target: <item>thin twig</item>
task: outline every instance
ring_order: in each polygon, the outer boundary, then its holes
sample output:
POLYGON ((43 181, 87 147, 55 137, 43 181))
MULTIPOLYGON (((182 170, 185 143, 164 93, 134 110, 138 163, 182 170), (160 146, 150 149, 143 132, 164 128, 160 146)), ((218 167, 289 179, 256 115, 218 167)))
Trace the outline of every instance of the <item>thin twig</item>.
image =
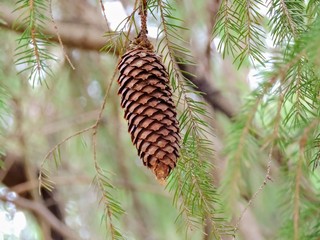
MULTIPOLYGON (((114 72, 110 82, 106 89, 102 104, 100 109, 98 117, 95 123, 92 128, 93 130, 92 136, 93 144, 94 148, 95 146, 95 141, 93 140, 96 140, 97 129, 101 121, 103 112, 105 108, 107 101, 107 99, 109 96, 110 91, 115 78, 117 73, 117 68, 114 72)), ((96 154, 94 151, 94 159, 96 159, 96 154)))
MULTIPOLYGON (((93 155, 94 167, 98 174, 97 178, 99 190, 103 193, 104 191, 103 185, 99 177, 99 174, 103 174, 103 172, 98 162, 97 157, 96 144, 97 146, 97 130, 99 126, 102 116, 103 111, 105 108, 109 94, 117 73, 117 69, 116 69, 113 74, 112 78, 109 84, 106 89, 102 105, 96 122, 93 127, 92 138, 93 155)), ((111 232, 112 239, 116 239, 115 234, 115 228, 113 224, 112 217, 112 213, 110 207, 109 201, 106 199, 104 199, 105 208, 107 213, 108 220, 106 223, 108 222, 111 232)))
MULTIPOLYGON (((72 186, 90 183, 92 182, 92 179, 88 177, 75 175, 74 177, 56 177, 51 179, 54 181, 55 185, 68 185, 72 184, 72 186)), ((38 187, 38 183, 39 184, 37 180, 31 180, 16 185, 12 187, 10 187, 10 191, 12 191, 18 194, 23 194, 21 193, 27 192, 38 187)))
POLYGON ((75 115, 62 119, 57 119, 50 122, 44 126, 41 130, 44 134, 44 135, 48 135, 53 134, 57 132, 60 132, 66 129, 70 129, 71 127, 75 127, 78 125, 86 123, 95 122, 99 113, 100 108, 91 111, 80 113, 82 114, 75 115))
POLYGON ((49 0, 49 11, 52 23, 53 23, 53 26, 60 45, 64 55, 72 69, 73 70, 75 70, 75 68, 66 52, 65 47, 64 49, 64 45, 61 38, 60 34, 58 30, 58 28, 53 16, 52 5, 52 0, 49 0))
POLYGON ((280 87, 279 89, 281 93, 279 96, 279 102, 278 100, 277 110, 275 118, 276 123, 272 133, 271 146, 268 157, 267 171, 263 182, 258 189, 254 194, 247 204, 246 206, 241 213, 235 226, 234 231, 236 232, 245 213, 256 198, 257 196, 263 189, 266 185, 269 179, 270 181, 271 179, 270 173, 271 169, 271 164, 273 155, 274 143, 277 138, 278 138, 279 130, 279 125, 281 121, 281 113, 282 105, 284 101, 284 95, 282 92, 282 88, 280 87))
MULTIPOLYGON (((256 191, 248 202, 246 206, 242 211, 236 223, 234 228, 234 232, 236 232, 238 229, 242 219, 248 209, 252 204, 253 202, 257 197, 259 193, 263 190, 267 183, 267 182, 272 180, 270 175, 271 167, 272 160, 273 146, 272 146, 269 152, 269 159, 268 161, 266 174, 262 184, 260 186, 257 191, 256 191)), ((235 236, 232 238, 235 239, 235 236)))
POLYGON ((88 127, 77 132, 67 137, 61 141, 52 148, 51 149, 45 156, 42 161, 40 165, 39 176, 38 178, 39 182, 39 194, 41 194, 41 192, 40 190, 43 184, 42 185, 43 179, 43 172, 44 166, 48 159, 53 153, 55 151, 63 144, 69 140, 74 137, 82 134, 93 129, 95 126, 96 125, 91 125, 93 126, 88 127))
POLYGON ((110 31, 112 31, 110 29, 108 20, 105 12, 105 8, 103 3, 102 0, 99 0, 101 9, 103 13, 103 15, 107 25, 107 30, 110 31))
MULTIPOLYGON (((116 67, 109 85, 107 86, 104 97, 99 114, 99 115, 96 122, 93 127, 92 138, 93 156, 94 166, 97 173, 98 173, 97 178, 99 190, 103 193, 104 191, 103 185, 99 177, 99 175, 103 174, 103 172, 100 166, 99 165, 97 158, 97 153, 96 149, 97 143, 97 130, 99 126, 102 116, 103 111, 106 105, 109 94, 113 83, 116 77, 118 71, 116 67)), ((104 199, 105 208, 108 220, 110 220, 105 222, 110 224, 109 225, 111 232, 112 239, 116 239, 115 232, 116 230, 112 220, 112 212, 110 208, 110 205, 107 199, 104 199)), ((129 34, 132 26, 132 22, 130 22, 129 29, 129 34)), ((126 47, 129 41, 127 37, 125 44, 126 47)), ((136 0, 134 5, 136 8, 137 2, 138 0, 136 0)))

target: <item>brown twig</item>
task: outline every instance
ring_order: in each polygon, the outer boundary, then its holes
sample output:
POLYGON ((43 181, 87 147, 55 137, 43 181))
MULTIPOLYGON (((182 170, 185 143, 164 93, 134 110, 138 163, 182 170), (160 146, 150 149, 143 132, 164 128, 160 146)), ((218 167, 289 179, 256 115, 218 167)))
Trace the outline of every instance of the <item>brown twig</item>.
POLYGON ((63 119, 57 119, 50 122, 44 126, 41 130, 41 132, 45 135, 49 135, 66 129, 70 129, 70 127, 74 127, 81 124, 88 123, 96 121, 97 117, 99 113, 99 109, 98 109, 87 112, 86 112, 63 119))
POLYGON ((105 12, 105 8, 103 3, 102 0, 99 0, 100 6, 103 13, 103 16, 105 21, 107 25, 108 31, 110 31, 109 26, 108 20, 105 12))
POLYGON ((66 52, 65 47, 64 49, 64 45, 61 38, 57 25, 55 22, 53 15, 52 6, 52 0, 49 0, 49 11, 51 19, 56 35, 61 48, 65 57, 72 69, 73 70, 75 70, 75 68, 66 52))
POLYGON ((39 182, 39 194, 40 192, 40 186, 41 188, 44 175, 43 177, 43 172, 44 166, 47 161, 48 158, 62 145, 69 140, 75 137, 91 130, 93 130, 93 136, 95 136, 97 132, 97 129, 102 118, 102 114, 105 107, 107 98, 112 85, 113 81, 111 81, 104 97, 103 103, 101 106, 98 117, 94 125, 90 126, 79 131, 67 137, 61 141, 52 148, 47 153, 43 159, 40 165, 39 178, 38 176, 39 182))
MULTIPOLYGON (((103 111, 105 108, 109 94, 117 73, 116 69, 113 74, 112 78, 105 92, 104 98, 101 107, 98 118, 97 119, 95 124, 92 129, 93 130, 92 135, 93 158, 94 163, 94 167, 97 173, 98 173, 97 182, 98 180, 97 186, 98 184, 99 189, 103 194, 104 190, 103 184, 101 180, 99 180, 99 174, 103 174, 103 171, 99 165, 97 158, 97 153, 96 149, 97 141, 97 130, 99 126, 102 116, 103 111)), ((105 202, 104 202, 106 213, 108 220, 109 221, 104 221, 109 225, 111 233, 112 239, 115 239, 115 228, 113 224, 112 217, 112 215, 109 202, 107 199, 104 199, 105 202)))
MULTIPOLYGON (((258 189, 252 196, 245 207, 242 211, 236 223, 234 228, 234 232, 238 232, 237 231, 242 220, 242 219, 249 208, 257 197, 259 193, 263 190, 267 183, 267 182, 271 180, 271 176, 270 175, 272 159, 273 147, 271 147, 269 154, 269 158, 267 166, 266 174, 264 179, 263 182, 258 189)), ((232 239, 235 239, 235 235, 234 238, 232 239)))
MULTIPOLYGON (((282 88, 280 87, 279 89, 281 94, 279 95, 279 99, 277 107, 277 110, 275 118, 275 126, 273 130, 271 140, 270 138, 271 146, 268 157, 267 169, 265 177, 263 182, 258 189, 253 195, 249 201, 248 202, 246 206, 241 213, 235 226, 235 232, 236 232, 244 215, 257 196, 263 189, 266 185, 269 179, 270 181, 271 179, 270 173, 271 169, 271 165, 273 157, 274 149, 274 143, 278 137, 281 119, 281 115, 282 105, 284 101, 284 93, 282 92, 282 88)), ((285 90, 288 91, 288 90, 289 89, 285 90)))
MULTIPOLYGON (((91 183, 92 181, 92 179, 88 177, 75 175, 77 176, 71 177, 60 177, 52 178, 53 182, 54 180, 55 185, 67 185, 72 184, 73 186, 79 184, 84 184, 91 183)), ((24 193, 36 188, 38 188, 39 182, 36 180, 29 180, 31 181, 24 182, 16 185, 10 188, 10 191, 12 191, 18 194, 24 193)))
POLYGON ((45 174, 43 173, 45 164, 51 155, 63 144, 74 137, 80 135, 93 129, 95 125, 91 125, 93 126, 88 127, 77 132, 67 137, 61 141, 52 148, 47 153, 43 159, 40 165, 39 176, 38 178, 39 182, 39 194, 41 194, 41 188, 44 184, 43 183, 45 174))

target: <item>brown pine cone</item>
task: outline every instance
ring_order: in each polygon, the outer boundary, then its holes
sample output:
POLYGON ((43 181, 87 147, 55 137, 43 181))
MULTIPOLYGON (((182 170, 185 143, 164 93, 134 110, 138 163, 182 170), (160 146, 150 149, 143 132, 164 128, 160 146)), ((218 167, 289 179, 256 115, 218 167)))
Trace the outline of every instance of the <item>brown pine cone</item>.
POLYGON ((118 92, 121 96, 121 105, 124 109, 124 116, 128 123, 128 130, 131 135, 132 142, 136 146, 139 156, 143 162, 143 164, 152 170, 156 176, 158 180, 162 181, 166 179, 176 164, 180 148, 179 144, 180 138, 176 111, 174 103, 172 99, 172 93, 169 84, 168 74, 161 61, 161 57, 147 47, 144 47, 139 44, 126 52, 123 56, 118 66, 120 73, 118 81, 120 87, 118 92))

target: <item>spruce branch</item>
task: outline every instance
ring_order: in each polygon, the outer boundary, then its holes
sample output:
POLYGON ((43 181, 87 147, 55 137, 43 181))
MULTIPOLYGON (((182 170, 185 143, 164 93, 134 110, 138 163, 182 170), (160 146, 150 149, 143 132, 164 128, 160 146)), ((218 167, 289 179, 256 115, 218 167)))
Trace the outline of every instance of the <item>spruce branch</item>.
POLYGON ((96 179, 97 186, 99 190, 102 194, 101 201, 104 206, 105 215, 104 216, 107 227, 107 229, 110 229, 112 240, 124 239, 119 229, 115 226, 113 217, 117 218, 125 212, 120 205, 118 201, 113 198, 111 191, 114 191, 114 186, 110 183, 111 181, 108 176, 111 174, 107 171, 102 169, 98 163, 96 147, 97 143, 97 132, 102 118, 102 114, 105 108, 107 101, 112 85, 115 80, 116 75, 116 71, 115 69, 112 79, 107 87, 103 101, 97 120, 92 129, 93 130, 92 135, 93 156, 94 166, 97 174, 96 179))
POLYGON ((304 156, 304 147, 305 143, 303 138, 301 141, 300 139, 299 153, 298 160, 295 171, 295 180, 294 185, 295 183, 294 196, 294 202, 293 217, 293 221, 294 227, 293 225, 294 233, 294 240, 299 240, 300 238, 299 230, 300 220, 300 209, 301 199, 300 192, 301 188, 302 168, 303 161, 305 160, 303 154, 304 156))
POLYGON ((240 35, 238 21, 239 17, 239 13, 233 10, 230 0, 224 0, 221 4, 218 13, 216 24, 213 31, 213 36, 215 37, 221 34, 221 40, 217 47, 218 51, 222 52, 222 56, 224 57, 230 54, 234 57, 239 51, 240 46, 237 40, 237 35, 240 35))
POLYGON ((184 46, 186 43, 181 36, 178 35, 177 30, 185 31, 187 29, 178 25, 177 23, 169 21, 183 22, 178 18, 173 16, 174 8, 169 4, 159 0, 158 7, 160 14, 161 24, 162 30, 159 32, 164 34, 163 38, 160 42, 164 45, 160 51, 164 54, 164 59, 168 61, 168 69, 173 88, 178 91, 178 102, 184 109, 179 119, 181 131, 184 133, 182 144, 181 156, 179 160, 177 169, 173 172, 168 184, 169 190, 174 192, 174 205, 180 205, 180 213, 178 217, 185 217, 188 227, 192 229, 193 227, 202 229, 207 217, 212 225, 212 233, 216 239, 221 239, 223 235, 232 234, 232 229, 228 227, 227 221, 221 217, 220 213, 219 198, 220 197, 212 183, 210 175, 212 170, 212 166, 209 162, 213 154, 211 150, 211 144, 206 135, 210 132, 210 128, 202 118, 207 116, 204 104, 195 97, 191 97, 191 95, 200 96, 201 94, 196 90, 192 90, 194 86, 186 76, 191 74, 182 75, 179 66, 181 64, 192 64, 190 51, 184 46))
MULTIPOLYGON (((271 166, 273 159, 273 154, 276 143, 280 138, 279 134, 281 134, 281 131, 279 130, 281 122, 281 114, 282 106, 284 99, 284 95, 280 90, 280 94, 279 99, 277 105, 277 109, 276 114, 273 120, 269 120, 273 122, 274 126, 271 136, 268 136, 267 142, 261 147, 265 149, 267 145, 271 145, 270 148, 268 156, 268 160, 266 170, 266 174, 263 180, 263 182, 249 200, 246 206, 242 211, 235 225, 235 232, 237 231, 244 215, 257 197, 259 193, 261 193, 263 189, 264 189, 268 182, 272 180, 270 173, 271 171, 271 166)), ((266 115, 269 113, 265 113, 266 115)))
POLYGON ((49 190, 52 190, 53 188, 53 183, 48 176, 49 176, 48 170, 45 167, 45 165, 52 155, 55 159, 55 151, 60 152, 59 148, 68 141, 73 138, 89 131, 93 129, 95 125, 92 125, 77 132, 65 138, 49 150, 42 160, 40 166, 38 181, 39 179, 39 187, 38 185, 39 194, 41 194, 41 187, 43 187, 49 190))
POLYGON ((298 1, 277 0, 273 0, 269 2, 269 8, 268 15, 270 19, 269 24, 271 28, 271 34, 275 45, 288 44, 300 34, 304 31, 305 27, 304 21, 305 11, 305 6, 302 2, 298 1))
MULTIPOLYGON (((46 74, 51 76, 50 62, 55 60, 54 56, 47 48, 51 44, 49 41, 50 36, 45 35, 43 31, 45 23, 48 19, 45 15, 48 7, 48 2, 41 0, 21 0, 16 2, 16 11, 22 12, 18 20, 20 22, 26 27, 18 41, 19 45, 16 50, 16 64, 21 66, 22 70, 20 72, 28 71, 28 79, 32 81, 33 85, 37 82, 42 83, 43 80, 45 80, 46 74)), ((17 26, 18 28, 22 26, 17 26)))
POLYGON ((259 107, 264 97, 272 87, 277 80, 274 76, 270 81, 263 85, 261 89, 255 91, 247 102, 243 109, 236 118, 235 122, 230 130, 230 133, 228 137, 226 149, 229 158, 227 170, 223 185, 224 192, 226 193, 230 206, 234 206, 234 201, 239 198, 240 194, 239 184, 241 184, 246 175, 246 171, 243 167, 250 165, 249 162, 253 162, 258 154, 255 154, 260 151, 259 146, 255 138, 255 134, 256 128, 254 120, 256 116, 259 107))
MULTIPOLYGON (((305 24, 298 27, 293 36, 293 32, 286 30, 288 34, 278 43, 282 48, 281 54, 272 56, 273 65, 270 71, 261 74, 265 79, 265 84, 271 83, 266 91, 260 97, 260 103, 255 108, 251 108, 246 112, 244 116, 251 114, 253 109, 256 118, 261 110, 263 126, 266 130, 259 134, 262 140, 258 144, 257 148, 264 149, 268 146, 279 148, 287 158, 283 159, 282 165, 287 170, 280 176, 289 183, 289 188, 286 184, 285 193, 286 199, 281 209, 287 209, 282 214, 285 218, 280 233, 282 239, 297 239, 304 238, 308 236, 316 236, 317 227, 313 228, 315 223, 311 222, 307 227, 303 223, 318 200, 309 197, 313 195, 315 185, 309 177, 306 165, 306 160, 309 159, 308 152, 312 153, 316 151, 316 139, 318 135, 319 117, 319 99, 314 95, 319 93, 319 71, 315 70, 318 65, 314 53, 318 51, 319 47, 314 45, 312 39, 318 39, 319 35, 319 30, 318 19, 314 19, 308 27, 311 30, 303 31, 305 24), (277 111, 273 110, 276 103, 277 105, 277 111), (269 134, 268 129, 272 132, 269 134)), ((299 9, 295 9, 295 14, 290 15, 295 23, 303 16, 299 9)), ((234 133, 236 129, 246 129, 244 124, 237 128, 235 124, 234 133)), ((245 167, 245 161, 239 165, 245 167)), ((255 92, 251 97, 257 98, 255 92)), ((259 87, 258 90, 263 90, 263 87, 259 87)), ((245 153, 249 153, 249 150, 244 150, 245 153)), ((236 149, 232 145, 230 149, 236 149)), ((228 152, 233 156, 229 148, 228 152)), ((244 113, 240 113, 239 118, 244 113)), ((291 9, 292 5, 287 8, 291 9)), ((236 120, 236 124, 240 122, 236 120)), ((252 149, 251 141, 250 145, 252 149)))
POLYGON ((309 23, 312 23, 318 16, 318 15, 320 8, 320 1, 318 0, 311 0, 309 1, 308 2, 306 8, 307 18, 309 23))
POLYGON ((221 38, 217 48, 221 52, 223 57, 230 55, 234 58, 239 68, 247 58, 251 58, 252 62, 257 61, 264 67, 265 58, 262 53, 265 49, 265 45, 263 41, 265 34, 262 22, 263 16, 259 13, 258 9, 264 6, 263 1, 253 1, 249 0, 243 1, 238 0, 232 2, 228 0, 224 0, 221 4, 218 14, 216 23, 213 30, 213 36, 221 38))
MULTIPOLYGON (((234 232, 237 232, 239 228, 239 226, 244 216, 257 197, 263 190, 269 181, 271 181, 271 175, 270 177, 272 159, 273 147, 272 145, 269 152, 269 159, 267 165, 266 174, 264 179, 262 183, 256 191, 249 200, 247 204, 244 208, 240 214, 240 215, 237 220, 234 228, 234 232)), ((235 240, 235 235, 234 238, 235 240)))
POLYGON ((263 16, 259 13, 259 9, 264 7, 264 4, 262 0, 256 1, 246 0, 245 2, 241 1, 235 1, 235 9, 239 12, 240 28, 241 26, 240 35, 238 38, 241 43, 243 40, 244 45, 241 49, 239 54, 235 60, 239 60, 239 67, 245 59, 247 57, 251 58, 252 62, 257 61, 263 66, 265 66, 265 56, 261 53, 265 51, 265 45, 263 41, 265 37, 265 33, 263 29, 262 22, 263 16))
POLYGON ((102 194, 101 201, 104 205, 105 213, 104 217, 107 225, 107 228, 110 229, 112 239, 115 240, 119 239, 123 239, 121 232, 117 228, 114 223, 114 217, 117 218, 124 212, 118 201, 115 200, 112 194, 114 188, 108 176, 110 173, 102 169, 99 164, 97 159, 96 144, 97 140, 96 139, 97 132, 101 121, 103 112, 106 106, 110 91, 116 75, 116 70, 113 75, 112 79, 106 89, 104 97, 96 121, 93 125, 83 129, 71 135, 64 139, 53 147, 45 156, 41 163, 39 173, 39 193, 42 186, 50 191, 53 189, 54 182, 50 179, 49 175, 49 171, 44 167, 50 157, 56 158, 55 152, 58 152, 59 158, 61 160, 60 152, 59 148, 64 144, 71 139, 84 133, 92 131, 92 137, 93 155, 94 167, 96 171, 96 176, 95 181, 99 190, 102 194))

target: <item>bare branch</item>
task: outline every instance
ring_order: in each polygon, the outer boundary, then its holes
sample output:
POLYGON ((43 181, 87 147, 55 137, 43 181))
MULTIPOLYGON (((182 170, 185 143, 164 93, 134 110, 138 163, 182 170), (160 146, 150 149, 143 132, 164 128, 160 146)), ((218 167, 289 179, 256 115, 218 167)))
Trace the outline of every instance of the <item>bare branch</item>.
MULTIPOLYGON (((59 34, 64 45, 70 47, 98 51, 106 44, 106 40, 103 36, 104 32, 99 25, 93 26, 95 25, 87 26, 80 21, 70 22, 66 22, 56 21, 56 24, 59 30, 59 34)), ((6 4, 0 3, 0 17, 2 21, 0 21, 0 27, 8 29, 19 32, 23 32, 27 26, 22 26, 16 21, 18 18, 20 13, 19 11, 13 12, 14 9, 7 6, 6 4)), ((43 33, 51 36, 50 40, 59 43, 59 38, 56 33, 56 30, 53 22, 48 22, 46 29, 45 28, 43 33)))
MULTIPOLYGON (((72 239, 80 239, 80 237, 67 226, 56 218, 44 205, 38 202, 29 200, 21 197, 18 197, 14 200, 10 201, 19 207, 23 209, 29 210, 33 212, 42 219, 48 224, 55 230, 67 238, 72 239)), ((8 201, 4 196, 0 196, 0 200, 3 201, 8 201)))
MULTIPOLYGON (((203 97, 214 110, 217 110, 221 112, 227 116, 227 117, 232 118, 236 115, 236 111, 232 103, 226 98, 225 97, 220 90, 214 87, 213 86, 210 82, 210 80, 205 77, 194 77, 196 76, 186 74, 186 78, 188 78, 196 87, 197 85, 198 90, 204 93, 203 97)), ((197 72, 195 67, 191 65, 179 64, 179 69, 183 70, 183 74, 187 72, 189 73, 193 73, 197 72)))

